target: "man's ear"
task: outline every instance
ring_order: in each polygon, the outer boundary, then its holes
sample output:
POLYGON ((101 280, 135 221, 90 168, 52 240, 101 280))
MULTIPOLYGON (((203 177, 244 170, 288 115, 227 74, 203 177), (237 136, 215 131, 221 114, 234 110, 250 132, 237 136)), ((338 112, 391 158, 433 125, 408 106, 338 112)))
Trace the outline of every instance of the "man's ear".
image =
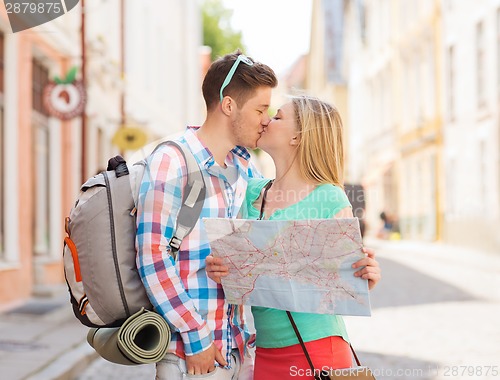
POLYGON ((222 111, 226 116, 230 116, 233 110, 236 105, 234 101, 231 97, 227 96, 225 96, 222 101, 221 105, 222 111))

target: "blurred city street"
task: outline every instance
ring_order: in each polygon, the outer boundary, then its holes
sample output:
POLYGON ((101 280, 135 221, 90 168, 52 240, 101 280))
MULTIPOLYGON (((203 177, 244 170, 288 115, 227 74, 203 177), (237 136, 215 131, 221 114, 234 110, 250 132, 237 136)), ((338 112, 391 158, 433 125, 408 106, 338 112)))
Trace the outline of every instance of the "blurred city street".
MULTIPOLYGON (((371 295, 373 313, 371 317, 346 317, 346 322, 353 346, 357 352, 362 364, 370 367, 377 379, 435 380, 440 379, 500 379, 500 326, 497 319, 500 314, 500 258, 491 254, 435 244, 403 242, 367 241, 366 245, 376 247, 384 278, 371 295)), ((131 367, 116 365, 99 358, 75 379, 82 380, 121 379, 154 379, 154 365, 131 367)))
MULTIPOLYGON (((378 379, 444 380, 449 379, 500 379, 500 73, 500 0, 350 0, 64 0, 60 2, 3 0, 0 4, 0 380, 50 380, 153 379, 154 365, 127 367, 105 362, 86 342, 87 328, 76 320, 70 306, 62 252, 66 237, 71 238, 67 221, 84 182, 106 169, 109 158, 121 155, 131 164, 159 142, 180 134, 189 126, 203 126, 207 113, 202 87, 211 64, 224 55, 238 51, 272 68, 278 80, 269 105, 269 119, 292 95, 312 95, 332 105, 341 116, 343 167, 340 181, 360 223, 366 245, 375 247, 382 270, 382 280, 371 295, 372 317, 346 317, 347 329, 362 363, 370 367, 378 379)), ((254 166, 267 178, 276 178, 272 157, 259 148, 249 150, 254 166)), ((227 73, 226 79, 238 78, 238 64, 227 73)), ((222 100, 225 80, 215 87, 222 100)))

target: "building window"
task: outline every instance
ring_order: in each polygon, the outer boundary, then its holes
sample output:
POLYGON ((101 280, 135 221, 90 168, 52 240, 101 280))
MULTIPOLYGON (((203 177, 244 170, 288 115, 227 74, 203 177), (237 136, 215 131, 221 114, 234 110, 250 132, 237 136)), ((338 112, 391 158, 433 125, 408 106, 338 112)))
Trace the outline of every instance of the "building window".
POLYGON ((488 186, 487 185, 488 178, 487 175, 487 167, 488 163, 487 156, 488 158, 487 145, 483 139, 479 144, 479 152, 480 156, 479 165, 479 183, 480 189, 479 188, 480 205, 481 209, 482 207, 483 212, 488 213, 487 202, 488 193, 487 190, 488 186))
POLYGON ((0 32, 0 93, 4 94, 4 34, 0 32))
POLYGON ((401 101, 402 107, 402 132, 406 132, 410 127, 411 122, 410 121, 410 111, 409 98, 410 94, 409 90, 410 84, 410 75, 409 71, 408 60, 405 60, 403 64, 402 75, 403 79, 403 83, 401 87, 401 98, 408 101, 401 101))
POLYGON ((479 107, 484 106, 486 102, 485 79, 485 72, 484 68, 485 62, 485 53, 484 30, 483 23, 479 22, 476 27, 476 75, 477 97, 477 106, 479 107))
POLYGON ((383 121, 382 117, 383 113, 383 104, 384 100, 383 93, 383 79, 381 74, 380 73, 377 75, 376 84, 376 118, 375 125, 377 135, 379 135, 382 131, 383 127, 382 125, 383 121))
POLYGON ((48 70, 37 61, 33 59, 32 94, 32 101, 33 115, 32 119, 33 147, 33 183, 34 205, 34 254, 49 254, 50 240, 50 230, 49 226, 50 206, 50 192, 49 183, 50 175, 49 166, 50 139, 48 123, 42 100, 44 86, 49 81, 48 70))
POLYGON ((34 189, 35 199, 34 212, 35 216, 34 243, 34 252, 37 254, 47 254, 50 246, 50 239, 49 218, 50 214, 49 189, 49 180, 50 176, 49 167, 49 131, 46 125, 37 122, 34 126, 34 142, 33 146, 34 152, 34 189))
POLYGON ((448 109, 449 121, 454 121, 455 117, 455 101, 454 97, 455 93, 455 71, 454 73, 455 65, 455 51, 454 46, 449 46, 448 51, 448 109))
POLYGON ((4 159, 4 133, 3 110, 3 106, 0 102, 0 259, 4 258, 5 239, 4 230, 4 194, 5 190, 4 186, 5 182, 4 159))
POLYGON ((413 70, 413 107, 414 105, 413 114, 413 121, 414 125, 417 129, 424 127, 424 111, 423 102, 425 87, 424 65, 424 61, 423 57, 420 53, 415 59, 413 70))
POLYGON ((4 259, 4 249, 5 245, 4 232, 4 197, 5 187, 4 154, 5 135, 4 133, 3 110, 4 77, 4 37, 3 33, 0 33, 0 259, 4 259))
POLYGON ((425 106, 427 118, 434 120, 437 112, 436 107, 437 90, 435 85, 436 81, 436 60, 434 50, 434 45, 430 40, 426 49, 426 63, 425 67, 426 71, 426 83, 425 90, 426 88, 425 102, 425 106))
POLYGON ((447 192, 446 190, 447 197, 446 195, 447 205, 447 216, 455 217, 457 212, 457 193, 458 189, 456 178, 456 162, 455 158, 450 158, 447 164, 446 177, 446 182, 447 182, 446 186, 447 192))
POLYGON ((45 86, 49 81, 48 69, 47 69, 40 63, 36 60, 33 60, 32 71, 32 108, 40 114, 43 115, 48 116, 47 112, 43 106, 43 90, 45 86))
POLYGON ((497 92, 500 98, 500 7, 498 10, 497 8, 496 21, 496 36, 497 42, 496 42, 497 68, 497 92))
POLYGON ((420 73, 421 83, 420 94, 419 98, 421 99, 420 104, 420 110, 421 124, 423 125, 432 119, 433 114, 432 111, 431 104, 433 101, 433 93, 434 83, 432 74, 432 56, 428 53, 427 49, 423 49, 421 58, 420 67, 420 73))

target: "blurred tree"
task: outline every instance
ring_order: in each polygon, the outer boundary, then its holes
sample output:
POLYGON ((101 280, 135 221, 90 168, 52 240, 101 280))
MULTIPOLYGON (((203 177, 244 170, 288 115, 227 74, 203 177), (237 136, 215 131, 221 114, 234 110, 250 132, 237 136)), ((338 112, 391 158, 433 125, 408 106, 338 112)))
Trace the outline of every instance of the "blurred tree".
POLYGON ((202 4, 203 39, 203 44, 212 48, 211 58, 214 60, 224 55, 232 52, 239 48, 243 51, 246 51, 242 41, 242 35, 241 31, 234 31, 230 24, 233 11, 225 8, 222 0, 204 0, 202 4))

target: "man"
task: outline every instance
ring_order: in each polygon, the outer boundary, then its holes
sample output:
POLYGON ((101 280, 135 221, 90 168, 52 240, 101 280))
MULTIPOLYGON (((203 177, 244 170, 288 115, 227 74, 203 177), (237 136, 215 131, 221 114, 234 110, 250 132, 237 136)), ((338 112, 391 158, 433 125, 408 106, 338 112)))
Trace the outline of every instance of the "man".
MULTIPOLYGON (((138 269, 150 299, 155 308, 168 322, 173 333, 168 355, 157 366, 157 379, 183 379, 185 374, 200 375, 217 371, 209 377, 215 379, 251 379, 253 375, 253 363, 249 360, 243 361, 249 336, 241 306, 227 305, 222 288, 206 276, 205 259, 210 253, 210 248, 201 220, 182 242, 176 260, 172 257, 169 242, 176 224, 176 218, 182 202, 182 194, 186 181, 186 164, 180 152, 172 146, 163 146, 148 159, 149 169, 142 182, 137 218, 138 269)), ((267 66, 250 59, 238 52, 223 57, 212 64, 205 77, 202 88, 207 110, 206 120, 200 128, 189 128, 179 140, 191 150, 202 172, 206 185, 206 195, 201 217, 236 217, 244 199, 247 181, 253 174, 249 161, 250 155, 244 147, 254 148, 264 128, 270 120, 267 112, 270 104, 271 90, 278 84, 274 72, 267 66)))

